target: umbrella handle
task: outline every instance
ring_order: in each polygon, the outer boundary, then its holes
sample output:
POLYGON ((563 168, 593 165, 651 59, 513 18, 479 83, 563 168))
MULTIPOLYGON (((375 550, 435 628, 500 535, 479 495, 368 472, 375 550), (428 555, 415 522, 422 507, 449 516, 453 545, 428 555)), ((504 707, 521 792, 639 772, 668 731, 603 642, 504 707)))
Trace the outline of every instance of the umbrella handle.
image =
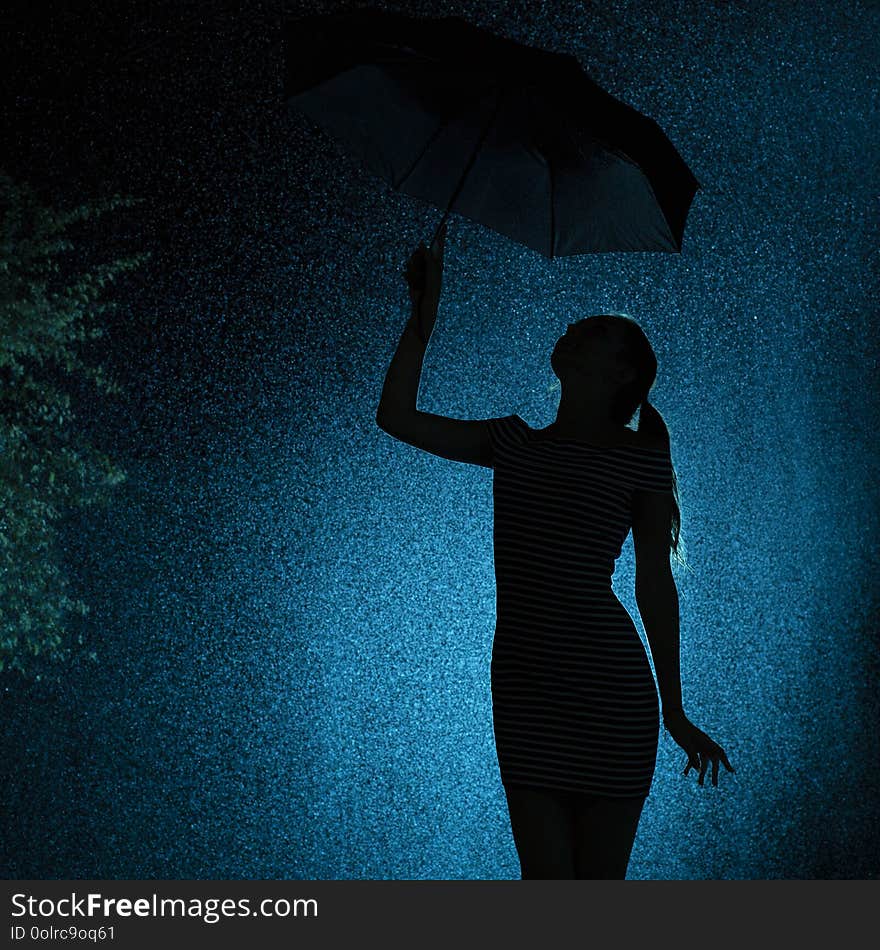
POLYGON ((437 243, 439 234, 449 215, 449 207, 444 212, 444 213, 431 241, 429 248, 432 253, 434 253, 437 243))

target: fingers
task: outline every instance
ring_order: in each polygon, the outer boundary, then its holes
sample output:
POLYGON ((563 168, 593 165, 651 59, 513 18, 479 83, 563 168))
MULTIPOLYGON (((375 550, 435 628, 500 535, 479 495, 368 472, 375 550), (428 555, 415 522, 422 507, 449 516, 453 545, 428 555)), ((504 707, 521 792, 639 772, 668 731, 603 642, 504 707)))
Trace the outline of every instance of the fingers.
POLYGON ((424 282, 426 269, 422 250, 420 248, 408 260, 405 270, 405 274, 407 278, 420 282, 424 282))
POLYGON ((705 773, 708 766, 709 758, 701 754, 694 753, 693 757, 698 761, 689 761, 684 770, 683 774, 687 775, 690 769, 699 770, 698 784, 703 786, 705 773))
POLYGON ((689 760, 682 774, 687 775, 690 769, 699 770, 698 784, 703 786, 706 773, 711 762, 712 768, 711 777, 713 786, 718 787, 719 763, 723 764, 728 771, 735 772, 735 770, 730 764, 724 751, 719 747, 717 752, 708 752, 696 751, 689 753, 689 760))
POLYGON ((420 290, 430 289, 435 295, 439 295, 443 268, 443 252, 447 226, 447 222, 444 222, 430 248, 422 241, 409 258, 404 272, 406 279, 410 286, 420 290))
POLYGON ((407 265, 410 270, 420 273, 426 273, 429 266, 433 264, 435 267, 439 260, 430 253, 423 243, 420 244, 410 257, 407 265))
POLYGON ((698 783, 700 786, 704 786, 704 778, 708 767, 709 761, 709 757, 702 757, 701 762, 701 767, 698 779, 698 783))

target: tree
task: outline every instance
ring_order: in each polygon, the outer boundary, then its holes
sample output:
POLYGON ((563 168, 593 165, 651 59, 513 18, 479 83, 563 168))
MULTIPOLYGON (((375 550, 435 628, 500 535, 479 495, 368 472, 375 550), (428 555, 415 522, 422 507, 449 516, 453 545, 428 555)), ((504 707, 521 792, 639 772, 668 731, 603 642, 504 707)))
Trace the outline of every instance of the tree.
POLYGON ((105 335, 98 318, 116 307, 112 302, 98 302, 106 285, 122 273, 140 266, 151 255, 141 254, 112 261, 79 276, 71 283, 60 279, 59 255, 75 247, 64 235, 71 225, 144 200, 115 196, 65 212, 43 207, 31 189, 0 171, 0 670, 9 669, 39 680, 43 661, 69 660, 74 646, 65 625, 71 613, 88 614, 89 606, 68 596, 69 580, 64 571, 58 545, 57 521, 68 511, 95 504, 107 505, 114 488, 127 476, 109 457, 93 448, 75 428, 70 396, 58 383, 77 376, 87 378, 100 391, 117 394, 122 388, 106 378, 101 367, 86 364, 81 357, 85 342, 105 335))

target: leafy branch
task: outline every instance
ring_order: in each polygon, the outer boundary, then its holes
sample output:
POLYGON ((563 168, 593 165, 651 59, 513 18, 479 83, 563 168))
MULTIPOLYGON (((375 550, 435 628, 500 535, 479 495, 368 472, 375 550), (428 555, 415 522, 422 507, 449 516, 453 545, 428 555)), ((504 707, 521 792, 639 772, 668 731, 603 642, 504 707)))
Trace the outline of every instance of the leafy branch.
POLYGON ((116 195, 95 203, 63 211, 42 206, 30 188, 0 171, 0 669, 16 670, 26 676, 35 673, 35 656, 54 661, 70 658, 71 645, 65 622, 71 613, 85 615, 89 609, 83 601, 70 599, 55 524, 69 510, 108 502, 113 488, 127 476, 108 456, 89 445, 76 429, 70 398, 57 381, 77 377, 88 379, 101 393, 120 393, 122 388, 106 377, 102 367, 89 364, 82 358, 83 345, 106 334, 100 319, 117 306, 101 298, 105 288, 122 274, 140 266, 152 255, 140 254, 103 264, 69 282, 62 277, 59 256, 75 247, 66 234, 73 225, 143 201, 116 195))

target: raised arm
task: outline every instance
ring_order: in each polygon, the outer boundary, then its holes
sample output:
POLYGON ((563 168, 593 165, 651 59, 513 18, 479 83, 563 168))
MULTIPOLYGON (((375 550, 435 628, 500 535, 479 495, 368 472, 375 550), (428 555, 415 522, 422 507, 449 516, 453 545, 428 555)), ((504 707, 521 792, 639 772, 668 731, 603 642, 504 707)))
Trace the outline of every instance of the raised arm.
POLYGON ((438 254, 427 252, 422 244, 410 260, 407 276, 410 286, 412 310, 386 374, 376 418, 378 426, 395 438, 443 458, 491 467, 493 463, 487 422, 483 420, 459 420, 421 411, 417 407, 417 397, 426 346, 435 323, 439 306, 443 243, 445 226, 441 234, 438 254))

